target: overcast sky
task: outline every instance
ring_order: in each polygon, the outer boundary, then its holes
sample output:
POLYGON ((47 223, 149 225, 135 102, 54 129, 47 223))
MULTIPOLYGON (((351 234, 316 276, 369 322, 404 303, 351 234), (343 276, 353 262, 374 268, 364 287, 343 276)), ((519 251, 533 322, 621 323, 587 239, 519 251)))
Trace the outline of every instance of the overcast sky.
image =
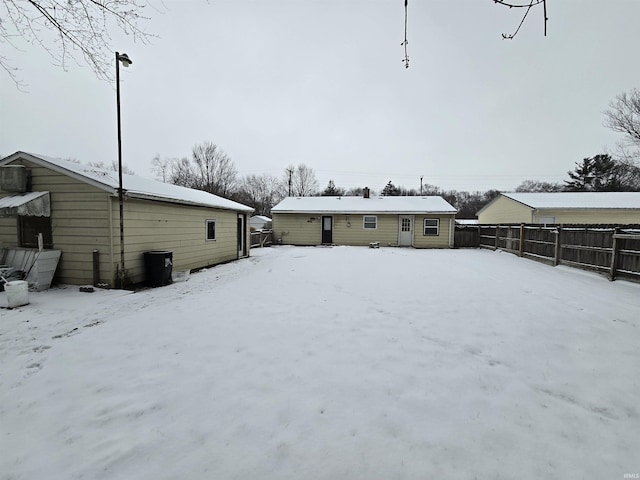
MULTIPOLYGON (((193 144, 214 141, 230 156, 240 174, 282 174, 287 165, 303 163, 313 168, 323 189, 331 178, 340 187, 368 186, 378 191, 390 180, 396 185, 419 188, 420 180, 450 190, 514 189, 524 179, 562 181, 577 161, 613 148, 620 136, 603 126, 603 112, 616 94, 640 87, 640 64, 638 60, 640 5, 638 0, 548 0, 548 33, 545 38, 542 9, 534 7, 515 40, 502 40, 501 34, 515 31, 523 10, 502 8, 491 0, 409 0, 408 30, 410 69, 403 68, 404 11, 403 0, 206 0, 165 1, 165 13, 150 9, 144 28, 159 37, 144 45, 118 33, 113 34, 113 49, 128 53, 134 63, 129 69, 121 69, 123 162, 141 176, 154 177, 150 162, 156 153, 164 157, 189 157, 193 144)), ((22 69, 18 74, 28 85, 26 94, 19 91, 9 77, 0 70, 0 154, 7 155, 19 150, 88 162, 111 162, 117 158, 116 102, 115 85, 98 79, 86 65, 72 65, 65 73, 37 46, 22 46, 19 52, 0 43, 1 53, 22 69)))

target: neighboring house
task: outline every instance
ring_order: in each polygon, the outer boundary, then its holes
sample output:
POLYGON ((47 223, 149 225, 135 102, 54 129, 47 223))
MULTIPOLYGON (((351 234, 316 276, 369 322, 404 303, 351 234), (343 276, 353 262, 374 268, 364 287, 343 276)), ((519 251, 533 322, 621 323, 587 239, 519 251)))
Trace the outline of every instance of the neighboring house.
POLYGON ((282 244, 301 245, 318 245, 325 244, 348 245, 368 245, 377 241, 382 246, 410 246, 418 248, 442 248, 453 247, 454 220, 456 209, 440 197, 434 196, 426 197, 390 196, 370 198, 366 188, 363 197, 288 197, 271 209, 275 241, 282 244))
MULTIPOLYGON (((2 247, 37 247, 37 234, 42 232, 44 248, 54 248, 62 252, 56 278, 64 284, 92 284, 95 274, 101 283, 116 285, 120 260, 120 223, 117 172, 29 153, 19 152, 0 160, 0 243, 2 247), (98 252, 98 262, 94 267, 94 251, 98 252)), ((253 208, 202 191, 190 189, 130 175, 123 175, 124 211, 125 275, 127 283, 134 284, 145 280, 143 251, 173 251, 173 270, 190 270, 249 256, 249 237, 248 218, 253 208)))
POLYGON ((251 216, 250 221, 250 226, 252 230, 259 231, 265 229, 269 229, 271 225, 272 219, 266 216, 258 215, 254 215, 256 216, 251 216))
POLYGON ((502 193, 490 202, 477 213, 480 224, 535 223, 542 224, 640 224, 640 192, 557 192, 552 193, 502 193))

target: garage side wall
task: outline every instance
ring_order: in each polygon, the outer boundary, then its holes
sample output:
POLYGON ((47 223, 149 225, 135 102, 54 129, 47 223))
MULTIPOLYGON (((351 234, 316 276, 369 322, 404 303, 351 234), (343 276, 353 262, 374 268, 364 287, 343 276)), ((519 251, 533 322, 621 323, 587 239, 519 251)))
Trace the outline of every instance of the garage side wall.
MULTIPOLYGON (((167 250, 173 252, 173 270, 190 270, 238 259, 237 238, 237 224, 238 212, 204 207, 185 206, 170 203, 132 199, 127 199, 124 204, 125 267, 127 280, 132 283, 139 283, 145 281, 144 261, 143 252, 155 250, 167 250), (207 220, 215 220, 215 240, 207 240, 207 220)), ((117 253, 115 263, 119 263, 119 223, 115 221, 112 234, 117 253)), ((119 218, 119 205, 116 197, 112 203, 113 214, 115 219, 119 218)))
POLYGON ((542 217, 553 217, 556 224, 640 224, 640 210, 629 209, 625 210, 618 209, 614 210, 598 209, 569 210, 553 209, 542 209, 534 214, 534 223, 539 223, 542 217))
POLYGON ((532 209, 529 207, 508 198, 501 196, 496 199, 485 207, 478 215, 479 224, 515 223, 533 223, 532 209))

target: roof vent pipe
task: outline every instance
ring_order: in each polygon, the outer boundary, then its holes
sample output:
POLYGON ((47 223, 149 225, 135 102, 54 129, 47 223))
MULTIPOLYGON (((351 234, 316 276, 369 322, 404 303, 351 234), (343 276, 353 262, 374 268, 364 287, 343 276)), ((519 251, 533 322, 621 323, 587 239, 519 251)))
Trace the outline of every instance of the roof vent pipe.
POLYGON ((367 199, 370 198, 370 189, 368 187, 364 187, 363 192, 363 198, 367 199))

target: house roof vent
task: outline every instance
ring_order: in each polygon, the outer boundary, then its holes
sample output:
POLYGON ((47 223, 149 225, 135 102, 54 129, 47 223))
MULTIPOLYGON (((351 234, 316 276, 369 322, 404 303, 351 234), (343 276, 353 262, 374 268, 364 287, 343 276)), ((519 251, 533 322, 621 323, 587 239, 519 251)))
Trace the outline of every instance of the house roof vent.
POLYGON ((27 191, 27 186, 28 180, 26 167, 21 165, 0 166, 0 189, 6 192, 23 193, 27 191))

